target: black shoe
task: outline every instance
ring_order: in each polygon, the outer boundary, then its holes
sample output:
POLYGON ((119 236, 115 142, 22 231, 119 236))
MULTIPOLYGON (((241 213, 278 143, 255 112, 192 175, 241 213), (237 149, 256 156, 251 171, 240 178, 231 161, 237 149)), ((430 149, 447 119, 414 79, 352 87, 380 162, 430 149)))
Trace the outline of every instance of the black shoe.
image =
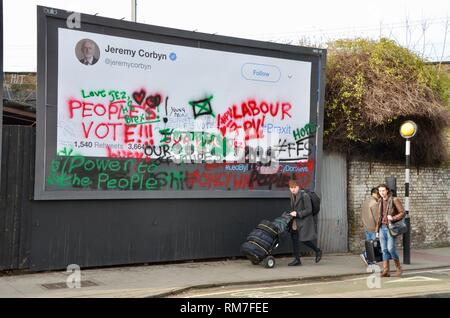
POLYGON ((301 265, 301 261, 298 259, 294 259, 293 261, 288 264, 288 266, 297 266, 301 265))
POLYGON ((322 252, 320 249, 317 253, 316 251, 315 262, 316 263, 317 263, 321 260, 322 256, 322 252))

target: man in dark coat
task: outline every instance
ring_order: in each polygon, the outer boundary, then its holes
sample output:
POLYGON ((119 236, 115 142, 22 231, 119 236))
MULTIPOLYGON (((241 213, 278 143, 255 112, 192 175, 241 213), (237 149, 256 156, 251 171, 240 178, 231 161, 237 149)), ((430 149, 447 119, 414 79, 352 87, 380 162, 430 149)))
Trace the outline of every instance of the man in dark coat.
POLYGON ((299 242, 303 243, 315 251, 315 262, 317 263, 321 260, 322 252, 314 243, 317 238, 317 230, 316 221, 312 213, 312 205, 310 197, 303 190, 300 190, 298 183, 294 180, 289 180, 289 187, 291 194, 291 210, 290 214, 293 218, 292 225, 290 231, 293 247, 293 252, 294 260, 287 265, 292 266, 296 266, 301 265, 299 247, 299 242))

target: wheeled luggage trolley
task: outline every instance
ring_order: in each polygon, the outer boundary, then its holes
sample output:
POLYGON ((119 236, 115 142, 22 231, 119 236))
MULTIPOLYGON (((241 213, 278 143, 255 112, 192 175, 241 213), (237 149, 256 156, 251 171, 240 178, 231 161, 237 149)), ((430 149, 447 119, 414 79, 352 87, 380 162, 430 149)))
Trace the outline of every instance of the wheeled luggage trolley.
POLYGON ((262 263, 265 268, 273 268, 275 265, 275 258, 271 255, 273 250, 277 248, 279 244, 279 235, 287 229, 289 223, 292 218, 286 212, 283 215, 272 222, 263 219, 252 232, 247 236, 247 240, 241 245, 241 252, 255 265, 262 263))
POLYGON ((242 244, 241 249, 242 253, 255 265, 262 263, 266 268, 273 268, 275 265, 275 258, 271 254, 273 249, 277 247, 279 242, 278 236, 278 232, 275 226, 271 222, 266 220, 262 220, 254 230, 250 232, 245 243, 242 244))

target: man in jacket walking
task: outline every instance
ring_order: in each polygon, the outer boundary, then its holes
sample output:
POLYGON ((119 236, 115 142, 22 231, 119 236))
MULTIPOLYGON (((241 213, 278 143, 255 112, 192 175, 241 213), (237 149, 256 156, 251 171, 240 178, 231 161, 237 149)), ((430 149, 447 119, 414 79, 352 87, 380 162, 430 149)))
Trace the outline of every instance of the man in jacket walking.
POLYGON ((293 252, 294 260, 287 265, 292 266, 296 266, 301 265, 300 257, 299 244, 300 241, 315 251, 315 262, 317 263, 321 260, 322 252, 314 243, 313 241, 317 239, 317 235, 316 226, 313 214, 311 199, 303 190, 300 190, 298 183, 294 180, 289 180, 289 187, 291 194, 291 210, 290 215, 293 217, 292 224, 290 231, 293 247, 293 252))
MULTIPOLYGON (((362 206, 361 212, 361 216, 364 228, 365 234, 365 240, 375 240, 376 236, 377 214, 377 210, 379 197, 378 188, 375 187, 371 189, 371 195, 364 202, 362 206)), ((363 251, 365 252, 360 255, 363 261, 366 265, 370 265, 367 259, 367 251, 363 251)))
POLYGON ((388 227, 390 222, 395 222, 403 219, 406 214, 399 198, 392 196, 389 187, 385 184, 379 184, 378 189, 381 198, 378 203, 378 218, 376 227, 376 231, 380 238, 380 243, 383 255, 383 271, 381 275, 383 277, 390 277, 389 268, 389 259, 393 258, 396 268, 396 275, 401 277, 402 271, 399 258, 396 249, 396 238, 391 235, 388 227))

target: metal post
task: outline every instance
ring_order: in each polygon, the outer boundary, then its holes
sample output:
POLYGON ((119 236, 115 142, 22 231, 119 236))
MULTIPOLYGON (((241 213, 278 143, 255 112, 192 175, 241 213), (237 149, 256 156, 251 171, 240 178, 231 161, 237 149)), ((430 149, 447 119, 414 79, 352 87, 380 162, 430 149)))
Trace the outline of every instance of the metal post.
POLYGON ((133 22, 137 22, 137 0, 131 0, 131 18, 133 22))
POLYGON ((405 177, 405 222, 407 226, 407 232, 403 234, 403 264, 410 264, 410 243, 411 231, 409 211, 410 209, 409 193, 410 171, 410 140, 406 139, 406 154, 405 177))

